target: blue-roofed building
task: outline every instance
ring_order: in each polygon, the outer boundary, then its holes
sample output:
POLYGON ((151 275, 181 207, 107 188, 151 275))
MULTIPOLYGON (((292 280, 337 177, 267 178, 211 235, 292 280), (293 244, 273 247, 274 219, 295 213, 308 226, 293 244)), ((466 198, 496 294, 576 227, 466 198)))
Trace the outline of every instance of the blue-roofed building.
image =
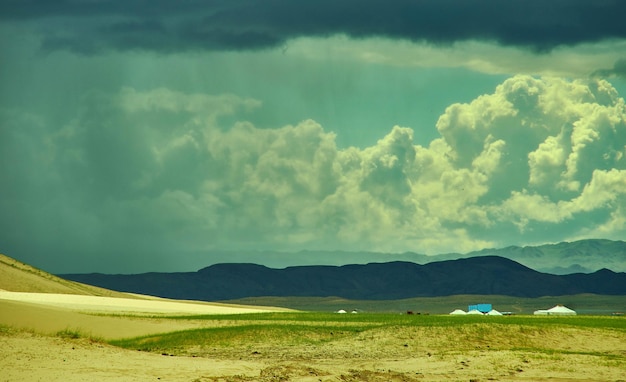
POLYGON ((491 311, 492 309, 492 304, 489 304, 483 303, 481 304, 469 305, 468 307, 468 311, 475 310, 477 310, 481 312, 482 313, 487 313, 491 311))

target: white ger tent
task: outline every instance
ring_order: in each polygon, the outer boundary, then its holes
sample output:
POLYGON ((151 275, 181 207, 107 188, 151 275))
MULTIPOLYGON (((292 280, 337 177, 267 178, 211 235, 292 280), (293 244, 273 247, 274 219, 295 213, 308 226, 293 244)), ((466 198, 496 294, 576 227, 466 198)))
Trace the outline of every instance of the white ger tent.
POLYGON ((576 315, 576 312, 562 305, 556 305, 556 306, 550 309, 546 310, 538 310, 534 312, 534 315, 565 315, 569 316, 572 315, 576 315))
POLYGON ((464 311, 460 309, 457 309, 453 311, 449 314, 452 315, 464 315, 468 314, 464 311))
POLYGON ((503 314, 498 311, 494 309, 493 309, 487 313, 486 314, 486 315, 495 316, 502 316, 503 314))
POLYGON ((466 313, 469 315, 483 315, 483 313, 478 310, 474 309, 466 313))

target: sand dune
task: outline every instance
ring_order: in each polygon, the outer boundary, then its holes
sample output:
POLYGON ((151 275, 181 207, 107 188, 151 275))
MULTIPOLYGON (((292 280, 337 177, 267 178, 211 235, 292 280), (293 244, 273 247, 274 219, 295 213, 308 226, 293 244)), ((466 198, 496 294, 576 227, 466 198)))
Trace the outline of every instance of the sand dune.
POLYGON ((55 307, 84 312, 110 313, 123 314, 141 313, 164 314, 180 314, 197 315, 251 313, 268 311, 273 309, 236 306, 231 306, 223 304, 196 303, 161 299, 137 299, 113 297, 77 295, 67 294, 18 292, 4 291, 0 290, 0 300, 20 301, 35 304, 55 307))
POLYGON ((6 256, 0 255, 0 371, 0 381, 80 381, 91 380, 98 381, 193 380, 203 375, 257 375, 262 365, 257 362, 212 360, 196 358, 166 357, 154 354, 135 352, 113 347, 100 342, 93 342, 88 338, 117 339, 216 325, 210 320, 178 320, 159 318, 160 315, 194 315, 247 313, 287 309, 277 308, 243 306, 193 301, 180 301, 148 296, 117 292, 65 280, 6 256), (86 338, 78 339, 61 338, 55 334, 65 330, 77 333, 86 338))
POLYGON ((122 338, 194 328, 206 325, 206 321, 172 320, 158 319, 158 315, 181 315, 233 314, 263 312, 282 309, 248 307, 220 304, 182 302, 154 299, 145 300, 139 299, 57 294, 0 291, 0 324, 31 330, 44 334, 52 334, 67 329, 75 330, 85 334, 108 339, 122 338))
POLYGON ((31 330, 44 334, 52 334, 65 329, 77 330, 86 334, 109 339, 128 337, 186 329, 203 325, 200 321, 184 321, 140 318, 135 316, 232 314, 288 310, 280 308, 245 306, 193 301, 184 301, 165 299, 157 297, 117 292, 65 280, 6 256, 0 255, 0 324, 31 330))
POLYGON ((104 296, 134 298, 127 294, 63 279, 44 271, 7 256, 0 254, 0 289, 17 292, 52 293, 74 294, 83 295, 104 296))
POLYGON ((72 330, 82 333, 86 336, 92 336, 107 339, 114 339, 132 337, 157 333, 194 328, 200 324, 176 320, 166 320, 154 318, 137 318, 122 316, 110 316, 92 315, 66 309, 51 307, 43 305, 6 300, 0 300, 0 324, 45 335, 54 335, 61 330, 72 330))

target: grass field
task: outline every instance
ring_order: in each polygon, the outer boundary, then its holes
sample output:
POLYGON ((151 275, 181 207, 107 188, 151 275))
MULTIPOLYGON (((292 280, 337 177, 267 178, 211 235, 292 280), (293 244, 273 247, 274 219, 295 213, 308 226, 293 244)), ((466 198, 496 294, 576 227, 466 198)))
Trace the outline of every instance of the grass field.
POLYGON ((603 315, 609 315, 614 312, 626 312, 626 296, 614 296, 587 294, 559 296, 548 296, 536 298, 531 298, 491 295, 460 295, 436 297, 425 297, 396 300, 349 300, 337 297, 256 297, 228 301, 230 302, 251 305, 279 306, 304 311, 325 311, 330 312, 342 309, 350 311, 354 309, 364 312, 392 312, 399 313, 409 311, 436 314, 446 314, 457 308, 467 310, 467 305, 479 303, 491 303, 496 310, 507 311, 517 314, 530 314, 539 309, 547 309, 559 304, 564 305, 575 310, 580 314, 603 315))
POLYGON ((9 373, 5 380, 49 380, 78 381, 91 379, 120 381, 161 380, 207 382, 353 381, 626 381, 626 317, 580 315, 564 317, 523 315, 489 316, 413 315, 395 313, 373 313, 343 314, 321 312, 286 312, 192 316, 162 316, 77 313, 83 316, 81 327, 76 320, 68 321, 66 328, 44 335, 28 330, 0 324, 0 368, 9 373), (93 335, 103 320, 113 320, 116 328, 126 325, 158 325, 150 334, 134 337, 93 335))
MULTIPOLYGON (((555 317, 509 316, 504 317, 388 314, 344 314, 311 312, 307 313, 273 313, 221 316, 171 317, 177 320, 203 320, 207 324, 204 328, 112 341, 114 346, 172 356, 182 356, 224 360, 258 360, 277 367, 274 377, 262 380, 300 380, 307 374, 321 378, 312 380, 423 380, 426 375, 431 380, 491 380, 562 378, 566 380, 620 380, 619 376, 626 368, 626 318, 593 316, 555 317), (332 375, 331 368, 343 367, 342 379, 324 379, 324 375, 332 375)), ((241 376, 232 380, 259 380, 241 376)))

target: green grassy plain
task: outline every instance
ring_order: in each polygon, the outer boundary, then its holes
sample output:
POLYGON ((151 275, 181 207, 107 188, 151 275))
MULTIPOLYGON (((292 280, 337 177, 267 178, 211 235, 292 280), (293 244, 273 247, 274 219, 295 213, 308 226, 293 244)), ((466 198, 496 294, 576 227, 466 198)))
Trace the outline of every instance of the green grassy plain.
POLYGON ((32 370, 22 366, 20 359, 26 353, 42 362, 52 359, 42 370, 41 378, 50 380, 52 369, 64 374, 70 368, 80 376, 105 373, 120 376, 121 380, 143 380, 160 379, 203 382, 267 382, 290 381, 312 382, 379 381, 605 381, 626 382, 626 317, 581 315, 577 316, 535 316, 529 315, 491 316, 409 315, 405 313, 372 313, 342 314, 318 311, 195 316, 154 316, 112 315, 120 322, 152 323, 158 321, 165 327, 191 329, 153 332, 139 337, 93 337, 88 329, 70 326, 47 337, 0 324, 0 341, 10 349, 20 349, 14 356, 0 359, 19 376, 32 376, 32 370), (133 379, 135 375, 151 378, 133 379))
MULTIPOLYGON (((312 312, 292 312, 236 315, 173 317, 168 319, 205 321, 206 327, 201 328, 113 341, 109 343, 123 348, 174 356, 186 356, 225 360, 260 360, 272 365, 289 365, 282 369, 283 377, 269 380, 290 380, 307 371, 323 376, 328 365, 393 365, 394 380, 410 381, 419 379, 428 365, 440 365, 441 369, 430 371, 432 380, 446 379, 462 375, 500 380, 514 377, 519 380, 522 373, 531 380, 541 380, 546 375, 557 377, 576 375, 587 381, 591 369, 601 371, 605 377, 596 380, 611 380, 618 370, 626 370, 626 318, 605 316, 542 317, 536 316, 474 316, 416 315, 381 313, 347 314, 312 312)), ((372 369, 368 375, 358 374, 350 376, 356 369, 344 370, 344 380, 384 380, 386 374, 372 369)), ((233 380, 255 380, 242 378, 233 380)))
POLYGON ((557 296, 548 296, 536 298, 530 298, 494 295, 460 295, 436 297, 424 297, 396 300, 350 300, 337 297, 254 297, 227 301, 227 302, 246 305, 275 306, 305 311, 325 311, 330 312, 342 309, 349 311, 355 309, 361 312, 378 312, 401 313, 409 310, 418 313, 445 314, 457 309, 467 310, 468 305, 480 303, 491 303, 496 310, 512 312, 514 314, 530 314, 539 309, 547 309, 559 304, 564 305, 575 310, 580 314, 601 315, 609 315, 614 312, 626 312, 626 296, 613 296, 589 294, 579 294, 581 295, 557 296))
POLYGON ((462 341, 473 346, 478 343, 488 342, 497 348, 508 348, 527 342, 527 334, 558 333, 570 330, 600 330, 622 335, 626 334, 626 317, 592 316, 463 316, 388 314, 382 313, 358 314, 346 314, 311 312, 290 312, 288 313, 265 313, 251 314, 174 317, 168 317, 173 320, 203 320, 210 323, 208 327, 114 341, 110 342, 117 346, 148 351, 170 351, 208 344, 214 348, 221 347, 262 345, 271 342, 283 343, 287 346, 307 344, 320 344, 382 332, 417 332, 446 330, 453 333, 454 342, 462 341), (495 339, 507 337, 506 346, 495 339))

